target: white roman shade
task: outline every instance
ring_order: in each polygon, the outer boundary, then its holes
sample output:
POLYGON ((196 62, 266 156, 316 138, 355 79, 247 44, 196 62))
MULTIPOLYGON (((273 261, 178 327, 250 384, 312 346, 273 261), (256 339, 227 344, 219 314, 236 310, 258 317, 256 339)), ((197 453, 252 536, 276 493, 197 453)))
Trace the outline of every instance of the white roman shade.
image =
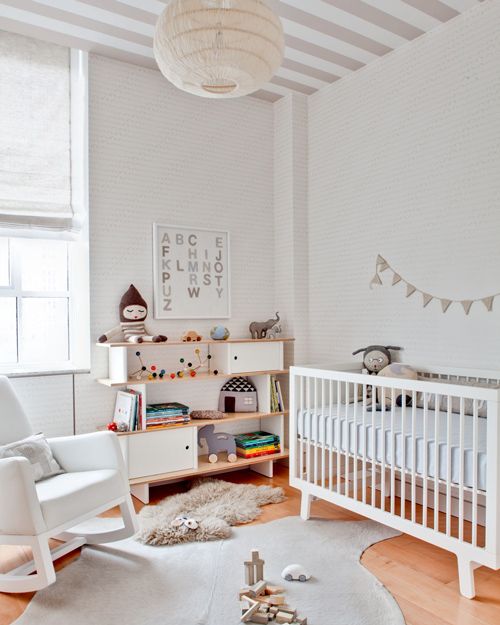
POLYGON ((0 30, 0 228, 23 228, 72 232, 79 230, 81 219, 72 208, 71 171, 71 97, 70 50, 64 47, 0 30))

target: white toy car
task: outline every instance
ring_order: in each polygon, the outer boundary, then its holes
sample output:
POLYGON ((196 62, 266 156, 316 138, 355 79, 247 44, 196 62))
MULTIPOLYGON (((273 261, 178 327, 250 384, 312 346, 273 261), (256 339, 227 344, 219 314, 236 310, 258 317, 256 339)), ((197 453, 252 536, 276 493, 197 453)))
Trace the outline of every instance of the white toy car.
POLYGON ((281 574, 282 578, 288 581, 297 581, 304 582, 310 579, 311 576, 303 566, 299 564, 291 564, 284 568, 281 574))

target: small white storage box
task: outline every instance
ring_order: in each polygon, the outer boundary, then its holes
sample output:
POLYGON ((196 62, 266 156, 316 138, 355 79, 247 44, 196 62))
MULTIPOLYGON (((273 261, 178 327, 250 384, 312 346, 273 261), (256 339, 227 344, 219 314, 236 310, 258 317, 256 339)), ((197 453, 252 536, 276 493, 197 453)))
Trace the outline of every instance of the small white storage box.
POLYGON ((232 374, 272 370, 283 370, 283 342, 279 341, 262 341, 264 342, 242 343, 228 343, 214 344, 210 346, 212 356, 211 369, 218 369, 221 373, 232 374))
POLYGON ((155 475, 194 468, 197 453, 196 444, 196 428, 190 427, 152 431, 119 437, 128 470, 129 479, 155 475))

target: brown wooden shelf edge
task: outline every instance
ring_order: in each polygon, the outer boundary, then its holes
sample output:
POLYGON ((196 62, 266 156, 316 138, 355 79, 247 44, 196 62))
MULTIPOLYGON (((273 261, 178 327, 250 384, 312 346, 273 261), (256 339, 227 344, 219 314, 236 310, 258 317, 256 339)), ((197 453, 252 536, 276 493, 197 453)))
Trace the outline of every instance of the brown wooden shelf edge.
POLYGON ((235 462, 231 463, 225 460, 214 463, 208 463, 208 456, 199 456, 198 461, 199 465, 197 469, 190 469, 143 477, 130 479, 129 482, 131 486, 142 484, 152 484, 161 482, 217 473, 233 469, 241 468, 255 464, 271 461, 276 461, 288 459, 290 450, 286 449, 280 453, 248 459, 239 457, 235 462))

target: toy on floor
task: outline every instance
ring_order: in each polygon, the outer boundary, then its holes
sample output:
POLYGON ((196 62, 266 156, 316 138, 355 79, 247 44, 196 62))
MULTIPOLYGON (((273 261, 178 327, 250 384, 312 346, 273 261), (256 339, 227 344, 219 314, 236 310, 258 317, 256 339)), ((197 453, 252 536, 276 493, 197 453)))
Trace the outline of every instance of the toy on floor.
POLYGON ((151 335, 147 330, 144 323, 147 316, 148 310, 147 304, 133 284, 131 284, 129 288, 121 298, 119 308, 120 324, 99 337, 98 342, 103 343, 108 341, 119 340, 132 343, 153 342, 163 342, 167 341, 167 337, 163 335, 151 335))
POLYGON ((264 578, 264 569, 265 561, 260 556, 258 550, 252 550, 250 560, 244 562, 246 587, 239 590, 239 600, 248 604, 242 611, 241 622, 262 624, 273 623, 284 624, 307 625, 307 618, 298 616, 296 610, 287 605, 284 588, 266 582, 264 578))
POLYGON ((225 327, 221 325, 218 325, 213 327, 210 331, 210 337, 214 340, 226 340, 229 338, 230 334, 229 330, 225 327))
POLYGON ((280 313, 276 312, 276 319, 269 319, 263 322, 257 322, 255 321, 249 324, 249 329, 252 339, 262 339, 267 338, 267 334, 280 320, 279 314, 280 313))
POLYGON ((298 564, 291 564, 284 568, 281 574, 282 578, 288 581, 297 581, 304 582, 310 579, 311 576, 302 565, 298 564))
POLYGON ((361 352, 363 352, 363 363, 369 374, 376 374, 384 368, 392 363, 392 359, 390 350, 401 350, 401 347, 393 346, 372 345, 365 348, 361 348, 353 352, 352 355, 356 355, 361 352))
POLYGON ((193 330, 190 330, 185 333, 182 337, 182 341, 185 342, 197 342, 201 341, 203 337, 193 330))
POLYGON ((210 463, 216 463, 218 460, 218 455, 221 452, 227 452, 227 460, 231 463, 236 462, 237 458, 236 451, 236 444, 234 435, 224 432, 215 432, 215 426, 210 424, 203 427, 198 431, 198 444, 201 448, 201 440, 205 438, 209 452, 208 459, 210 463))

